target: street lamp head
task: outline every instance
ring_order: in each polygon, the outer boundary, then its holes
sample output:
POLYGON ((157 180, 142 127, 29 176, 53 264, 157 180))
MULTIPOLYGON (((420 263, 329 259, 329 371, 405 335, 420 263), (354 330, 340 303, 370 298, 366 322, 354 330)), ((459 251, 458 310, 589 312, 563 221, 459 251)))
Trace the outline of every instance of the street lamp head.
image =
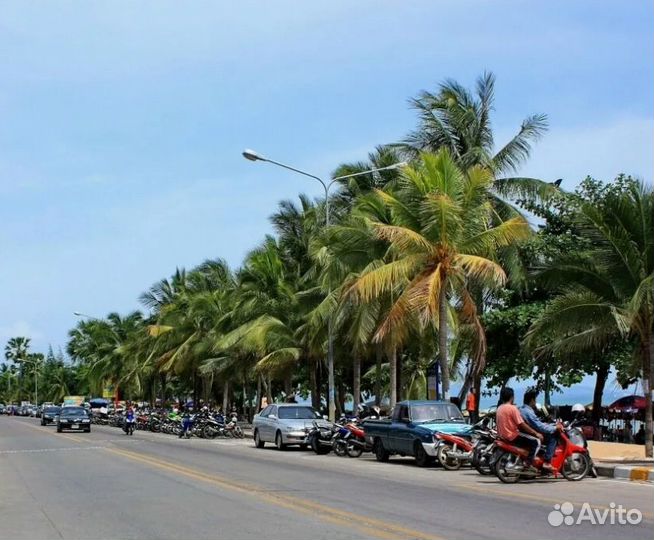
POLYGON ((242 153, 243 157, 251 161, 265 161, 265 159, 256 152, 253 150, 249 149, 245 149, 242 153))
POLYGON ((405 161, 402 161, 389 166, 389 169, 394 169, 392 170, 399 169, 409 166, 407 165, 409 164, 405 161))

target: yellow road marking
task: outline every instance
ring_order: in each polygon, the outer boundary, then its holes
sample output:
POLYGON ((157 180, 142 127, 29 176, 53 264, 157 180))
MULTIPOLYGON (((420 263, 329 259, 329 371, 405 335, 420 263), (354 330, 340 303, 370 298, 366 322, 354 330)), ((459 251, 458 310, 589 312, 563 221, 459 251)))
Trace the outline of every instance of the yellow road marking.
POLYGON ((249 485, 241 482, 237 483, 227 479, 156 458, 117 448, 105 448, 105 451, 118 455, 158 468, 179 474, 264 500, 271 504, 296 511, 301 511, 315 518, 348 525, 366 534, 382 538, 410 538, 430 540, 441 540, 441 537, 404 527, 385 521, 338 509, 319 503, 288 495, 266 491, 261 486, 249 485))

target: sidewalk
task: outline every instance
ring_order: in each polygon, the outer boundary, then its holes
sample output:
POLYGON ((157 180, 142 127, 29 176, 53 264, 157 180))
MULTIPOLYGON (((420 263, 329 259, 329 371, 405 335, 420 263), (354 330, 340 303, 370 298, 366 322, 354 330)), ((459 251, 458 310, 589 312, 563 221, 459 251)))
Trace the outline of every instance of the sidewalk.
POLYGON ((640 445, 593 441, 588 441, 589 450, 594 462, 599 476, 634 481, 643 481, 654 482, 654 458, 645 458, 645 450, 644 445, 640 445))

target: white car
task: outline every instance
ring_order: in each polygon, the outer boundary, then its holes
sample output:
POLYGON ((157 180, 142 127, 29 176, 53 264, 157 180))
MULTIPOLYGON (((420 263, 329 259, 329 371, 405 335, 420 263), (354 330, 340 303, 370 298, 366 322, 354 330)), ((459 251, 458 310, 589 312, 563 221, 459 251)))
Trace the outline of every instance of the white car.
POLYGON ((305 449, 308 443, 307 437, 315 422, 319 425, 331 426, 331 424, 324 421, 320 413, 308 405, 294 404, 271 404, 254 417, 253 424, 253 437, 257 448, 263 448, 266 442, 272 442, 280 450, 289 445, 298 445, 305 449))

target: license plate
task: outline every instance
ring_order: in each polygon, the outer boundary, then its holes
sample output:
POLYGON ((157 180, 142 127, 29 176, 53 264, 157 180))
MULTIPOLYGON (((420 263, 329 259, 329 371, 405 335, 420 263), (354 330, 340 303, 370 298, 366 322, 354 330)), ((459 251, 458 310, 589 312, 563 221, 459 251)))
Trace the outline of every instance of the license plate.
POLYGON ((72 429, 77 429, 79 428, 79 424, 72 424, 72 429))

